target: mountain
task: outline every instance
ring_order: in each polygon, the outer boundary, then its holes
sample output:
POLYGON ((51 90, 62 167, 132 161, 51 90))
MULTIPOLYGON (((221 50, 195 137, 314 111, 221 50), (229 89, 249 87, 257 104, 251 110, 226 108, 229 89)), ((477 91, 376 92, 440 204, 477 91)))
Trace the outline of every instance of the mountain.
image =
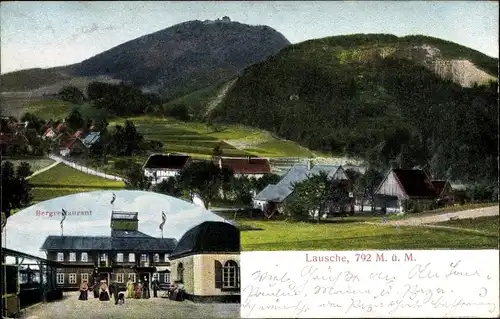
POLYGON ((457 44, 439 39, 421 36, 400 37, 383 34, 357 34, 313 40, 289 46, 273 57, 245 69, 220 102, 210 113, 210 120, 248 125, 268 130, 283 138, 293 140, 313 150, 358 157, 380 167, 391 165, 427 167, 435 176, 462 180, 497 179, 497 78, 498 60, 457 44))
POLYGON ((221 81, 227 80, 237 75, 239 71, 278 52, 291 43, 282 34, 267 26, 253 26, 231 21, 227 16, 221 20, 191 21, 179 24, 151 34, 146 35, 122 44, 79 63, 68 66, 46 69, 34 69, 19 71, 1 75, 1 90, 4 92, 36 90, 51 94, 57 88, 77 78, 81 88, 97 78, 112 82, 120 81, 153 92, 162 94, 168 98, 178 97, 221 81))

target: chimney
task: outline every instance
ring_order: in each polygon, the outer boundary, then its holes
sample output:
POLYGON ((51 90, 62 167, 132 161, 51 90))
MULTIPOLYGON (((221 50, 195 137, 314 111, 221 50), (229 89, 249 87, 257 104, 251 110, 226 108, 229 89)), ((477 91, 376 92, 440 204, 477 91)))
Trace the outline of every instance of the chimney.
POLYGON ((312 166, 312 161, 313 160, 309 159, 307 161, 307 169, 310 170, 311 170, 313 165, 312 166))

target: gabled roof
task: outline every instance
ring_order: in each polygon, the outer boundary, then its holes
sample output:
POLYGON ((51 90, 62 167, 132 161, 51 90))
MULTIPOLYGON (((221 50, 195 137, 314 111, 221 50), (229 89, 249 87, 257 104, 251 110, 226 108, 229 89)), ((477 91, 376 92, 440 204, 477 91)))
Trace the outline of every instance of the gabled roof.
POLYGON ((405 192, 409 197, 416 197, 431 198, 436 196, 436 190, 433 185, 426 173, 422 170, 414 169, 392 169, 401 186, 405 192))
POLYGON ((66 140, 62 143, 61 148, 66 149, 70 149, 74 144, 74 143, 78 141, 78 138, 74 137, 72 137, 66 140))
POLYGON ((73 136, 78 138, 82 136, 84 134, 84 130, 82 129, 80 129, 76 131, 73 136))
POLYGON ((61 123, 57 125, 56 130, 59 131, 60 131, 66 128, 66 125, 63 123, 61 123))
POLYGON ((143 168, 158 169, 180 170, 184 168, 191 157, 187 155, 175 154, 152 154, 146 161, 143 168))
POLYGON ((55 130, 51 127, 47 128, 47 129, 43 135, 44 136, 46 136, 51 132, 55 134, 56 134, 55 130))
POLYGON ((192 228, 185 233, 169 257, 170 260, 182 257, 188 255, 208 253, 227 252, 240 253, 240 230, 233 225, 224 222, 206 221, 192 228))
POLYGON ((445 188, 447 183, 451 186, 447 180, 432 180, 431 182, 435 189, 437 194, 440 195, 442 194, 445 188))
POLYGON ((91 132, 83 139, 82 140, 83 144, 87 147, 89 147, 96 143, 100 138, 100 132, 91 132))
POLYGON ((245 158, 221 158, 220 161, 221 166, 230 167, 235 174, 266 174, 271 172, 271 168, 268 159, 262 158, 256 158, 249 157, 245 158))
POLYGON ((135 237, 111 237, 97 236, 93 237, 83 236, 48 236, 41 248, 43 250, 61 250, 65 251, 69 250, 78 251, 103 250, 114 251, 162 251, 171 252, 177 244, 177 240, 173 238, 135 237))
POLYGON ((329 177, 333 177, 338 171, 340 168, 342 171, 342 166, 334 165, 324 165, 320 164, 316 165, 309 170, 306 165, 299 164, 291 167, 290 169, 276 185, 269 185, 253 198, 259 200, 270 201, 279 203, 284 201, 293 191, 294 184, 301 182, 309 178, 322 172, 326 173, 329 177))

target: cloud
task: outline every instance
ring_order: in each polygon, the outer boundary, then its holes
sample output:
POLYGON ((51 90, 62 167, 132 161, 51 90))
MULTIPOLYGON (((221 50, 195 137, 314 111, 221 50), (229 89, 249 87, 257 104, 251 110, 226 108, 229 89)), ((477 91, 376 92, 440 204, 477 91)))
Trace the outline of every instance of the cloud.
POLYGON ((164 227, 164 237, 179 239, 189 229, 205 221, 223 221, 224 219, 209 211, 185 201, 169 196, 150 192, 122 190, 119 191, 99 191, 69 195, 42 202, 27 208, 9 217, 6 229, 7 234, 6 247, 42 257, 46 256, 39 249, 48 235, 61 235, 60 222, 62 218, 61 213, 63 208, 71 214, 76 215, 68 215, 63 224, 64 228, 64 235, 97 236, 109 236, 112 207, 110 203, 113 192, 116 193, 115 210, 138 212, 139 224, 139 231, 155 237, 162 237, 159 228, 162 210, 167 214, 167 221, 164 227))

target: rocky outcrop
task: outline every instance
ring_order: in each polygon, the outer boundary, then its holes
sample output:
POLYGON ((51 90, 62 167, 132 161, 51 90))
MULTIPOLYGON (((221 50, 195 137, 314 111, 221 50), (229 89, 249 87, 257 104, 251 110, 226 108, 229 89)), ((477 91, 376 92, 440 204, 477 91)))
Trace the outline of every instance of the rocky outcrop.
POLYGON ((486 83, 491 80, 495 80, 497 78, 480 69, 470 61, 465 59, 444 59, 441 52, 438 48, 425 44, 406 48, 400 48, 395 54, 400 57, 406 58, 424 66, 437 74, 444 79, 448 79, 464 87, 470 87, 474 85, 474 83, 481 84, 486 83))

